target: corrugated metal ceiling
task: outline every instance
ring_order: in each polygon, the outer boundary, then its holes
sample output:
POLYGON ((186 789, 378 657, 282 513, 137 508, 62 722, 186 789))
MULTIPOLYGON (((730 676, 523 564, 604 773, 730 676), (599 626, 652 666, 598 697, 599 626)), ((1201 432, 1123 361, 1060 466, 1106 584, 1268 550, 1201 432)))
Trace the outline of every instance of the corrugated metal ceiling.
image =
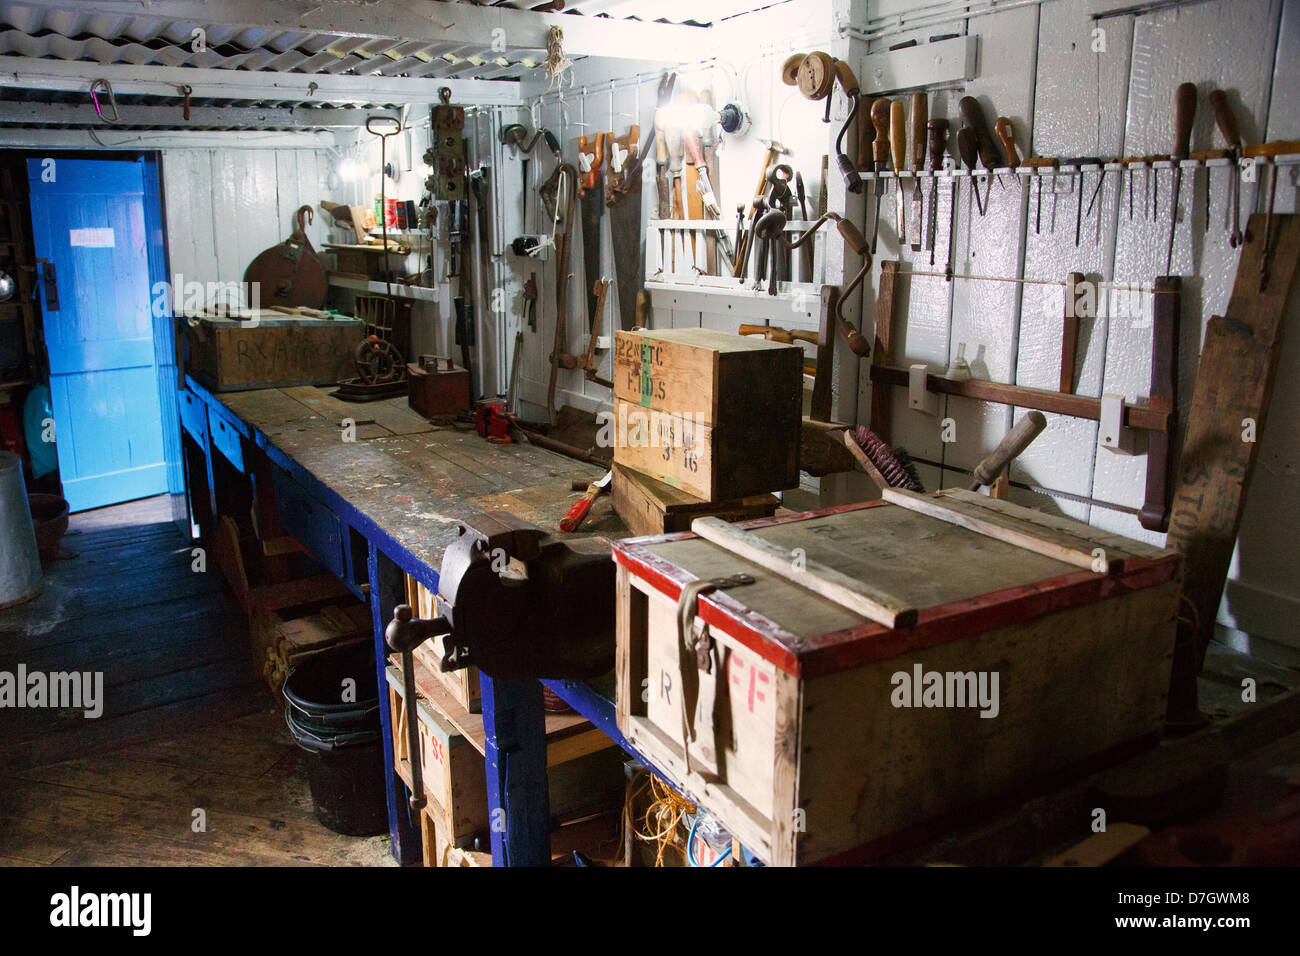
MULTIPOLYGON (((96 13, 93 1, 76 11, 52 9, 13 2, 0 2, 0 57, 21 57, 113 64, 368 76, 502 80, 520 79, 539 66, 545 51, 513 50, 506 54, 484 47, 394 39, 378 39, 291 30, 240 29, 185 22, 148 15, 146 6, 139 15, 123 16, 96 13), (192 49, 192 31, 200 25, 206 32, 206 49, 192 49)), ((771 4, 747 0, 628 0, 572 0, 563 6, 566 15, 704 25, 771 4)), ((0 101, 86 103, 86 95, 8 88, 0 89, 0 101)), ((195 100, 192 105, 271 106, 251 100, 195 100)), ((175 102, 166 97, 119 97, 119 104, 175 102)), ((528 10, 540 6, 533 1, 478 4, 528 10)), ((304 107, 332 105, 319 99, 304 107)), ((281 109, 295 104, 276 102, 281 109)))

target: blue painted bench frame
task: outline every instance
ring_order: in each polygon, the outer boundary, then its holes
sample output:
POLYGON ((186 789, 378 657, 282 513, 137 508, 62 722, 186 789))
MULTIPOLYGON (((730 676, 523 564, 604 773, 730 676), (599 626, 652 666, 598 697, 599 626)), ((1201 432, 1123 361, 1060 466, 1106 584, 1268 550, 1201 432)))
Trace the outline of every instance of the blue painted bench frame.
MULTIPOLYGON (((527 680, 496 680, 480 674, 492 859, 494 866, 547 866, 551 861, 550 824, 542 682, 527 680)), ((242 441, 262 450, 272 463, 328 508, 341 527, 350 588, 359 577, 351 562, 350 533, 360 535, 367 544, 366 578, 373 622, 379 687, 385 686, 385 647, 383 633, 395 605, 405 600, 401 572, 408 574, 436 593, 439 573, 412 554, 367 516, 273 444, 267 435, 229 410, 218 397, 186 375, 180 403, 184 427, 206 457, 210 492, 213 475, 212 456, 215 448, 238 472, 246 475, 242 441), (200 425, 193 398, 206 407, 206 417, 200 425), (213 442, 214 420, 222 443, 213 442)), ((581 681, 545 681, 547 686, 627 753, 678 791, 682 785, 663 774, 627 742, 617 728, 614 702, 581 681)), ((395 772, 391 747, 383 747, 391 851, 401 864, 415 863, 421 859, 419 821, 408 808, 406 787, 395 772)), ((392 731, 388 707, 380 707, 383 740, 390 740, 392 731)))

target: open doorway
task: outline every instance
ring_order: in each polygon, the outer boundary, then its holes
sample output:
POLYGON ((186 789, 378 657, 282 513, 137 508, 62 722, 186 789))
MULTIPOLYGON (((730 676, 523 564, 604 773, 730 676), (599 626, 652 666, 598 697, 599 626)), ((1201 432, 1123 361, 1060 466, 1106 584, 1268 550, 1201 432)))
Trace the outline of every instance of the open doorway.
POLYGON ((175 400, 176 366, 158 163, 155 155, 26 155, 25 162, 30 200, 31 236, 48 371, 48 399, 60 483, 71 513, 165 493, 178 494, 184 491, 175 400))

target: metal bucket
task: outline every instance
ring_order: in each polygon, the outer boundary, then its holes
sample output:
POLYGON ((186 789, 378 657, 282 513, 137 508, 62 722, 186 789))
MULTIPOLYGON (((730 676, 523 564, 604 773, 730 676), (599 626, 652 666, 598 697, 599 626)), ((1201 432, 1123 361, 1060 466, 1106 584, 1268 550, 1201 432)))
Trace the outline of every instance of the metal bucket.
POLYGON ((20 457, 10 452, 0 452, 0 609, 30 600, 40 594, 43 587, 43 577, 26 490, 23 479, 20 457))

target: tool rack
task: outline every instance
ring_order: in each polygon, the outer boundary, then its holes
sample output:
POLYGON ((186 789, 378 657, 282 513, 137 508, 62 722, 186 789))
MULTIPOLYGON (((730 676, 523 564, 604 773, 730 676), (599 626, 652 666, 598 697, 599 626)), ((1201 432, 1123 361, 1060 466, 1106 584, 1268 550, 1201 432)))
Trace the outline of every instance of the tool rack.
MULTIPOLYGON (((358 438, 366 428, 372 441, 344 446, 330 413, 337 410, 323 389, 261 390, 216 395, 185 374, 178 392, 191 517, 202 530, 214 523, 234 490, 269 486, 280 511, 294 516, 294 536, 312 556, 370 605, 380 690, 387 686, 384 632, 396 605, 406 601, 406 574, 436 593, 442 547, 454 537, 457 519, 474 513, 472 487, 432 492, 427 481, 402 481, 402 446, 429 448, 444 440, 450 445, 462 433, 422 429, 402 398, 351 406, 358 421, 358 438), (369 487, 358 475, 367 470, 384 474, 383 487, 369 487)), ((541 681, 496 679, 479 675, 485 742, 487 801, 490 819, 505 821, 491 828, 492 865, 549 865, 551 858, 546 735, 541 681)), ((543 480, 511 494, 517 502, 533 492, 569 498, 570 478, 546 478, 559 472, 599 477, 600 469, 524 444, 507 449, 484 443, 470 433, 484 470, 508 474, 512 481, 543 480)), ((613 690, 578 681, 546 681, 548 687, 620 747, 675 788, 681 789, 628 744, 617 729, 613 690)), ((400 863, 415 863, 421 860, 420 820, 407 804, 407 792, 393 765, 392 746, 383 747, 391 850, 400 863)), ((393 739, 389 709, 380 707, 383 740, 393 739)))

